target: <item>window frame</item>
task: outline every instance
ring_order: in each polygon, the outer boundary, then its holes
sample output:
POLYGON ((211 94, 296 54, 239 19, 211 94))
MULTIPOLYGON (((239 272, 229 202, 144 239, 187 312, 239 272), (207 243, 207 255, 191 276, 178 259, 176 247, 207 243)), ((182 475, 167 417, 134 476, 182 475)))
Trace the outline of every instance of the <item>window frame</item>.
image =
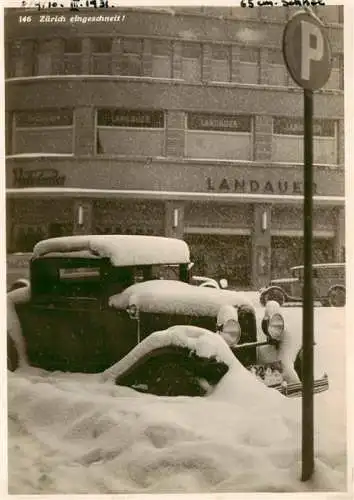
POLYGON ((211 73, 213 69, 212 66, 213 62, 225 61, 228 74, 228 79, 226 80, 216 80, 211 76, 210 82, 215 83, 227 83, 232 81, 232 45, 230 44, 222 44, 212 43, 214 44, 210 44, 211 52, 210 63, 211 69, 211 73), (217 58, 213 57, 213 49, 215 46, 219 48, 220 47, 225 48, 226 52, 226 58, 217 58))
POLYGON ((66 65, 68 62, 69 58, 74 57, 78 59, 80 63, 79 65, 80 69, 80 73, 78 74, 82 74, 82 65, 83 43, 83 38, 79 37, 72 37, 68 39, 64 39, 63 56, 63 74, 66 75, 74 75, 78 73, 67 73, 66 70, 66 65), (81 44, 81 50, 76 52, 67 52, 66 49, 66 42, 69 40, 80 40, 81 44))
MULTIPOLYGON (((71 125, 59 125, 49 126, 51 125, 17 127, 16 122, 16 113, 26 111, 30 114, 31 110, 18 110, 13 111, 12 116, 12 132, 11 151, 10 155, 26 155, 37 154, 35 153, 15 153, 16 149, 16 136, 18 131, 29 131, 54 130, 71 130, 72 134, 71 151, 65 154, 73 155, 75 150, 75 129, 76 131, 75 108, 62 108, 57 109, 53 108, 49 108, 42 110, 45 111, 50 110, 57 113, 59 109, 62 109, 66 111, 70 110, 72 113, 72 121, 71 125)), ((44 156, 48 154, 52 155, 54 153, 44 153, 38 153, 44 156)), ((64 153, 56 153, 59 155, 64 153)))
MULTIPOLYGON (((249 150, 249 160, 247 161, 252 161, 253 154, 254 148, 254 139, 255 121, 253 115, 248 115, 244 114, 234 115, 218 113, 204 113, 192 112, 190 113, 186 112, 184 117, 185 143, 184 156, 189 159, 194 158, 187 155, 187 134, 200 133, 212 134, 216 136, 220 135, 227 136, 247 137, 250 141, 249 150), (211 115, 211 117, 220 116, 229 117, 233 116, 236 118, 244 115, 250 119, 250 131, 235 131, 225 130, 199 129, 193 129, 188 127, 188 120, 189 114, 211 115)), ((225 160, 225 158, 219 158, 217 157, 213 160, 225 160)))
POLYGON ((116 156, 116 153, 106 153, 98 151, 99 141, 99 133, 100 129, 110 129, 118 129, 126 131, 140 131, 142 130, 160 132, 163 134, 164 147, 163 148, 165 153, 166 149, 166 141, 167 121, 166 110, 163 109, 159 110, 148 110, 134 109, 136 110, 120 108, 100 107, 102 108, 95 108, 95 139, 94 137, 95 145, 94 156, 116 156), (154 112, 158 111, 162 113, 163 123, 163 127, 143 127, 112 125, 98 125, 98 112, 101 110, 115 110, 134 111, 139 113, 148 112, 154 112))
POLYGON ((90 67, 90 74, 95 75, 111 75, 112 73, 112 59, 113 37, 94 37, 90 39, 91 41, 90 67), (99 57, 106 58, 107 58, 109 67, 109 72, 107 73, 98 73, 94 72, 94 62, 95 58, 101 58, 99 57), (110 51, 100 51, 94 50, 93 43, 93 42, 98 40, 109 40, 110 42, 110 51))
MULTIPOLYGON (((314 140, 317 139, 330 139, 334 142, 335 150, 335 154, 337 158, 337 162, 333 164, 331 162, 325 165, 334 165, 338 166, 339 150, 339 121, 334 119, 318 119, 314 118, 314 123, 317 120, 325 120, 333 123, 334 127, 334 135, 316 135, 314 130, 313 135, 314 140)), ((278 118, 284 118, 289 120, 293 119, 302 120, 304 119, 301 117, 295 117, 273 116, 272 125, 272 145, 274 138, 287 137, 287 138, 291 137, 295 137, 302 140, 304 132, 295 134, 278 134, 274 133, 274 120, 278 118)), ((303 162, 301 160, 296 162, 290 162, 292 163, 299 164, 303 162)), ((322 164, 315 161, 314 158, 314 164, 322 164)), ((288 163, 286 162, 279 162, 282 163, 288 163)))

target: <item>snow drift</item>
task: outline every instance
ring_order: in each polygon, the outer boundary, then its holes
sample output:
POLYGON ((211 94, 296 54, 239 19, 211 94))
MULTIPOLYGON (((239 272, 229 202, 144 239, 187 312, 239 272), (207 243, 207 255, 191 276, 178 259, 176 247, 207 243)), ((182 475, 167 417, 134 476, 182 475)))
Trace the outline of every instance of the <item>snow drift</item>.
MULTIPOLYGON (((210 395, 204 398, 174 397, 157 397, 114 385, 110 376, 103 383, 101 375, 49 373, 33 368, 22 368, 8 376, 9 414, 9 488, 10 494, 45 494, 163 493, 339 491, 345 491, 345 428, 343 424, 342 375, 337 372, 342 365, 340 357, 333 359, 332 339, 338 337, 343 324, 337 310, 321 311, 321 335, 326 333, 325 327, 331 326, 330 336, 322 338, 333 362, 331 391, 315 396, 316 434, 315 438, 316 472, 312 481, 305 483, 300 482, 301 400, 289 400, 265 386, 240 366, 235 358, 228 358, 228 349, 219 336, 211 335, 208 339, 205 355, 218 354, 231 368, 210 395)), ((189 336, 196 348, 204 333, 195 331, 195 336, 189 336)), ((183 340, 186 332, 175 326, 174 335, 183 340)))

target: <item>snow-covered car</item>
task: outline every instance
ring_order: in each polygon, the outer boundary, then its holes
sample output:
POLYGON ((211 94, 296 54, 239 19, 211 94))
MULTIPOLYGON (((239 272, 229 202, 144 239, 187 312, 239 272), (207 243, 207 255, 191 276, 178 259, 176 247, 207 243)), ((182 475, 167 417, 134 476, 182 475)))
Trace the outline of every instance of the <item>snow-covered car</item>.
MULTIPOLYGON (((346 300, 345 273, 345 263, 323 263, 319 264, 313 264, 312 269, 312 282, 314 299, 319 302, 324 306, 339 307, 344 307, 346 300)), ((304 282, 304 266, 294 266, 290 269, 291 277, 287 278, 283 278, 273 279, 268 286, 260 290, 260 303, 264 306, 270 300, 276 301, 281 305, 287 303, 302 302, 302 297, 304 282)))
MULTIPOLYGON (((148 378, 162 378, 167 369, 171 374, 171 363, 176 373, 170 378, 179 389, 174 388, 173 393, 186 394, 190 390, 177 382, 183 379, 181 372, 195 375, 196 379, 215 383, 227 372, 227 367, 208 355, 208 345, 197 353, 190 347, 173 342, 162 346, 150 341, 148 350, 142 351, 140 344, 152 335, 177 325, 206 330, 222 338, 225 345, 244 367, 265 383, 288 395, 301 395, 301 316, 299 326, 286 321, 286 316, 277 303, 269 302, 266 307, 256 311, 241 292, 190 285, 190 255, 188 245, 182 240, 160 237, 124 235, 87 235, 56 238, 41 241, 35 245, 30 265, 30 282, 23 281, 18 287, 7 294, 8 368, 13 370, 24 363, 50 371, 98 373, 122 362, 130 374, 132 365, 148 378), (123 360, 128 356, 135 361, 128 366, 123 360)), ((327 375, 315 373, 314 392, 328 389, 327 375)), ((135 388, 138 384, 127 377, 135 388)))
POLYGON ((206 287, 218 289, 226 289, 228 288, 228 284, 227 280, 223 278, 218 281, 218 280, 209 277, 193 275, 191 278, 191 284, 192 284, 196 286, 206 287))

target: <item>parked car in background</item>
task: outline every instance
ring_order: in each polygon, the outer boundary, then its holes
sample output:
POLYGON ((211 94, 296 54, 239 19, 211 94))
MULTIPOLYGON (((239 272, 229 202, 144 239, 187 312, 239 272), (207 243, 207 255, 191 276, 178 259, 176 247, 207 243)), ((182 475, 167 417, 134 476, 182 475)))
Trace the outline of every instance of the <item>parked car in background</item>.
POLYGON ((191 284, 195 285, 196 286, 213 288, 220 289, 226 289, 228 288, 228 284, 227 280, 223 278, 218 281, 212 278, 202 276, 198 276, 194 275, 191 278, 191 284))
MULTIPOLYGON (((160 237, 124 235, 54 237, 35 244, 30 264, 30 280, 7 294, 8 308, 8 368, 14 371, 25 358, 29 364, 50 371, 88 372, 97 373, 107 369, 119 361, 133 355, 140 343, 151 335, 152 341, 142 359, 136 359, 133 365, 138 374, 125 377, 126 384, 135 388, 141 385, 143 379, 149 380, 147 392, 162 394, 159 381, 168 367, 170 385, 174 385, 173 390, 165 388, 166 394, 185 394, 185 385, 180 382, 185 370, 193 374, 197 382, 204 380, 214 384, 225 372, 225 367, 210 357, 210 345, 199 346, 199 355, 178 344, 168 345, 155 344, 156 333, 177 325, 185 325, 192 328, 190 335, 194 336, 193 327, 202 328, 222 337, 240 363, 267 384, 288 395, 301 395, 301 317, 298 325, 288 324, 284 314, 275 302, 268 303, 266 308, 256 311, 241 292, 192 286, 190 282, 190 255, 188 245, 182 240, 160 237)), ((314 391, 319 392, 328 388, 327 378, 321 374, 315 381, 314 391)))
MULTIPOLYGON (((312 268, 313 272, 312 277, 314 300, 319 301, 323 306, 340 307, 344 307, 346 300, 345 273, 345 263, 327 263, 325 264, 313 264, 312 268)), ((302 302, 302 297, 304 281, 304 266, 295 266, 290 269, 291 277, 271 280, 269 286, 260 290, 260 302, 263 306, 270 300, 277 301, 281 306, 285 303, 298 302, 302 302)))

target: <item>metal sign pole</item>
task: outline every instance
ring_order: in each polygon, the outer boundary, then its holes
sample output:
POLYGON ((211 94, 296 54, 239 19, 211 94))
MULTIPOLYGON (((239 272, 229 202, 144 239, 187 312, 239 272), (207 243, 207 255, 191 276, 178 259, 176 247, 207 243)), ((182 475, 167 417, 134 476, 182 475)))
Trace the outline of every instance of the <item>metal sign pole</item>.
POLYGON ((302 476, 302 482, 310 479, 314 471, 314 411, 313 407, 314 369, 313 349, 314 341, 314 324, 312 280, 312 224, 313 202, 313 91, 322 88, 328 80, 331 72, 331 52, 327 34, 322 21, 315 16, 311 10, 305 9, 294 14, 288 22, 283 32, 283 52, 285 63, 290 74, 296 83, 304 89, 304 251, 303 323, 302 354, 302 476))
POLYGON ((311 478, 314 470, 314 426, 313 393, 314 376, 313 363, 314 327, 313 302, 312 277, 312 224, 313 202, 313 91, 305 89, 304 92, 304 248, 304 277, 303 300, 303 357, 302 362, 303 384, 302 413, 302 481, 306 481, 311 478))

